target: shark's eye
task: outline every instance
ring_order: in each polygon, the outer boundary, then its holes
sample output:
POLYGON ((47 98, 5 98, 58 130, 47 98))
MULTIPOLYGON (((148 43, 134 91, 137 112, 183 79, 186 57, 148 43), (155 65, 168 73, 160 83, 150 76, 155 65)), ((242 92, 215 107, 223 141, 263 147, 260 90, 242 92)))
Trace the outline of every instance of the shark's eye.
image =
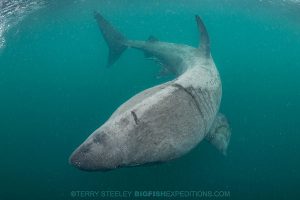
POLYGON ((122 126, 127 126, 129 124, 129 120, 126 118, 122 118, 120 122, 121 122, 122 126))
POLYGON ((107 137, 108 137, 106 133, 102 132, 101 133, 94 136, 93 141, 94 143, 101 144, 105 145, 105 144, 107 141, 107 137))
POLYGON ((84 153, 88 153, 89 152, 91 148, 89 147, 93 144, 89 143, 91 144, 87 144, 81 147, 81 152, 84 153))

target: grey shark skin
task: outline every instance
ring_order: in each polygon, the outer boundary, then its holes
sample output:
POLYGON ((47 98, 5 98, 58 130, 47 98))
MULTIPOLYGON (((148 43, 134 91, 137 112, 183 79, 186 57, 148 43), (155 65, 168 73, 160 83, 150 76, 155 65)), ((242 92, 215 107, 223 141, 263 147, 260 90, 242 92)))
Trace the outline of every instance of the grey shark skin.
POLYGON ((69 162, 79 169, 89 171, 104 171, 124 167, 140 165, 151 163, 164 162, 180 157, 188 152, 205 138, 225 155, 231 134, 228 123, 224 115, 218 113, 222 92, 220 77, 210 53, 210 45, 207 31, 200 17, 196 15, 196 20, 200 34, 201 44, 198 48, 185 45, 161 42, 151 36, 148 41, 140 41, 128 40, 114 28, 110 24, 101 14, 95 12, 95 18, 109 48, 108 66, 112 65, 120 56, 124 50, 130 47, 143 51, 146 57, 158 60, 167 70, 176 74, 176 79, 143 91, 134 96, 118 108, 106 122, 89 136, 71 155, 69 162))

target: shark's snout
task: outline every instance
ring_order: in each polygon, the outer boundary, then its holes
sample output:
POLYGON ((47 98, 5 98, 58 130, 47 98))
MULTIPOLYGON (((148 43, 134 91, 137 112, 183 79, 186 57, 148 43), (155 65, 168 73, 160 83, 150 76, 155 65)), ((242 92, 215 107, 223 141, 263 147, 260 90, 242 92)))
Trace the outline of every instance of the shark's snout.
POLYGON ((69 164, 70 164, 77 168, 81 170, 88 171, 94 171, 96 166, 95 165, 92 160, 89 159, 89 152, 90 150, 85 146, 80 146, 79 148, 74 151, 71 155, 69 159, 69 164))
POLYGON ((69 158, 69 164, 70 164, 79 169, 85 171, 107 171, 117 167, 118 163, 114 162, 117 161, 111 157, 112 153, 111 151, 113 150, 108 144, 106 139, 106 134, 101 134, 102 136, 95 134, 92 138, 88 140, 81 145, 73 152, 69 158))
POLYGON ((69 164, 70 164, 79 169, 87 171, 91 171, 91 167, 88 163, 86 159, 87 155, 79 149, 75 150, 72 154, 69 159, 69 164))
POLYGON ((69 164, 81 170, 86 171, 108 171, 112 169, 103 165, 102 166, 93 162, 92 161, 88 159, 88 155, 77 150, 70 156, 69 160, 69 164))
POLYGON ((96 162, 92 160, 89 159, 87 154, 83 153, 78 150, 77 150, 70 156, 69 160, 69 164, 72 165, 77 168, 84 171, 101 171, 106 172, 104 171, 109 171, 116 168, 117 167, 110 167, 105 164, 106 163, 100 164, 99 165, 99 160, 96 162))

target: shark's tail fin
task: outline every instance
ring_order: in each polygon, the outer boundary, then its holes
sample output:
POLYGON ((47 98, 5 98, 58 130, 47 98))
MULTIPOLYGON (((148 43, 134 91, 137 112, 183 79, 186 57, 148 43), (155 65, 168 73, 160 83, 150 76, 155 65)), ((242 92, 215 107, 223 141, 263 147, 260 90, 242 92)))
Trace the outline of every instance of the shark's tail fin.
POLYGON ((94 11, 94 17, 96 20, 105 40, 109 48, 109 55, 108 59, 107 66, 108 67, 114 64, 115 62, 127 48, 125 44, 126 40, 126 38, 111 25, 101 14, 96 11, 94 11))

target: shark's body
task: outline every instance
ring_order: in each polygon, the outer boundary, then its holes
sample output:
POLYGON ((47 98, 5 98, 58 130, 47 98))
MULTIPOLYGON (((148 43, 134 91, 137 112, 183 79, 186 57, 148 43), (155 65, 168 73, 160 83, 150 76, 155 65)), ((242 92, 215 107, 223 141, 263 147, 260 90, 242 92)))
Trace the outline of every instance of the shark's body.
POLYGON ((222 153, 226 153, 230 137, 230 130, 226 119, 222 114, 218 114, 222 93, 221 83, 218 71, 210 54, 209 39, 206 29, 201 19, 197 15, 196 18, 202 42, 199 48, 171 43, 161 42, 152 37, 147 41, 137 41, 127 40, 108 23, 100 14, 96 12, 95 17, 106 41, 110 49, 108 65, 112 65, 126 48, 130 47, 142 50, 146 56, 156 59, 169 71, 177 75, 176 79, 143 91, 130 99, 118 108, 107 121, 89 137, 81 146, 76 149, 70 158, 70 162, 77 167, 84 170, 105 170, 128 166, 132 166, 150 163, 163 162, 180 157, 189 151, 205 138, 217 147, 222 153))

